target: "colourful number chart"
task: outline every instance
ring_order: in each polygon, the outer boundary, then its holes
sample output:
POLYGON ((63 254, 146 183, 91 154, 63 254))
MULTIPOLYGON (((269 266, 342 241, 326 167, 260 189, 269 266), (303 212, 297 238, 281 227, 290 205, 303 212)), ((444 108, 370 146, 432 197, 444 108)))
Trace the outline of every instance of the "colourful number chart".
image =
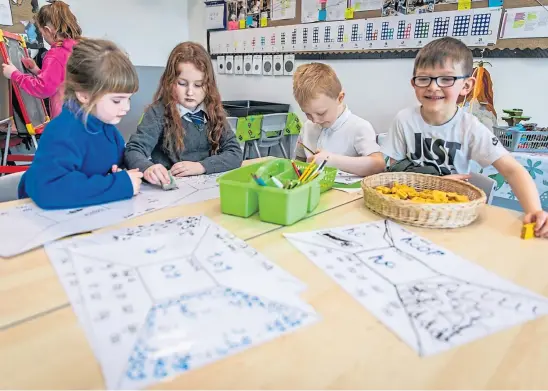
MULTIPOLYGON (((225 43, 230 31, 212 32, 210 36, 210 51, 214 54, 246 53, 245 48, 249 48, 249 52, 291 52, 325 50, 368 50, 410 48, 419 48, 433 40, 448 36, 457 38, 472 47, 492 45, 496 44, 502 16, 502 7, 491 7, 454 11, 442 11, 430 13, 419 13, 404 15, 314 23, 308 27, 304 25, 283 26, 241 30, 234 34, 229 46, 232 51, 228 52, 225 43)), ((548 12, 542 13, 534 7, 530 7, 532 11, 522 10, 505 14, 501 36, 507 38, 515 35, 528 33, 533 29, 535 34, 548 34, 548 12)))
POLYGON ((397 39, 400 40, 405 39, 409 39, 411 35, 411 23, 410 23, 405 20, 400 20, 398 23, 397 39))
POLYGON ((449 16, 445 17, 435 17, 434 22, 433 37, 435 38, 439 38, 447 36, 449 32, 450 17, 449 16))
POLYGON ((416 21, 415 25, 414 36, 415 39, 423 39, 428 38, 429 31, 431 22, 427 22, 423 19, 421 18, 416 21))

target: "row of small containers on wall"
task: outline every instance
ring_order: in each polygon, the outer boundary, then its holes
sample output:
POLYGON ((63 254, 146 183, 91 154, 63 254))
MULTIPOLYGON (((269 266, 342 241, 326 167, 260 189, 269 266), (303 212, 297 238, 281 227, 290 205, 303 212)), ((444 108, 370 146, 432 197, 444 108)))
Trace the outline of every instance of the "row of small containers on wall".
POLYGON ((446 36, 450 36, 461 40, 469 46, 484 46, 496 44, 501 23, 502 7, 493 7, 456 11, 450 11, 341 21, 252 29, 221 31, 211 32, 209 46, 211 55, 258 53, 286 53, 308 51, 332 51, 419 48, 431 41, 446 36))

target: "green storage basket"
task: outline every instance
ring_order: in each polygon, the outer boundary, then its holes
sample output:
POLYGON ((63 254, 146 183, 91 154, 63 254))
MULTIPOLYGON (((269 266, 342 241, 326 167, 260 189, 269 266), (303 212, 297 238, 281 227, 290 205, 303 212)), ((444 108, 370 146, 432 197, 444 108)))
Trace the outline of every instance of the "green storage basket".
POLYGON ((289 180, 298 179, 289 159, 276 159, 271 161, 249 165, 226 173, 219 178, 221 209, 222 213, 233 215, 246 218, 258 212, 260 220, 281 225, 290 225, 300 220, 315 209, 319 203, 320 197, 320 184, 324 177, 324 172, 320 173, 315 179, 292 189, 280 189, 275 186, 271 177, 275 177, 283 183, 289 180), (267 186, 259 186, 252 177, 252 172, 264 180, 267 186))
MULTIPOLYGON (((323 171, 324 175, 320 182, 320 188, 322 193, 332 188, 334 184, 338 170, 336 168, 328 167, 324 167, 323 171)), ((308 163, 303 162, 299 161, 294 161, 299 170, 301 171, 307 167, 308 163)))

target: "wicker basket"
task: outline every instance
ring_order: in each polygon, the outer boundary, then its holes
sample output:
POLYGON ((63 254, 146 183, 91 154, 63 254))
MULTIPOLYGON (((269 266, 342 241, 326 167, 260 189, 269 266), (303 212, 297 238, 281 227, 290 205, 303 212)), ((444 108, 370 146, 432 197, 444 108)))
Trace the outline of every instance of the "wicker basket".
POLYGON ((480 209, 486 202, 486 196, 483 191, 467 182, 458 180, 429 175, 414 173, 396 172, 394 173, 383 173, 364 178, 361 184, 366 207, 383 216, 396 221, 415 226, 431 228, 453 228, 462 227, 470 224, 477 218, 480 209), (418 190, 438 190, 446 192, 455 192, 459 194, 468 196, 470 202, 445 204, 427 203, 416 203, 405 200, 399 200, 380 193, 374 189, 378 186, 385 186, 390 187, 396 182, 413 187, 418 190))

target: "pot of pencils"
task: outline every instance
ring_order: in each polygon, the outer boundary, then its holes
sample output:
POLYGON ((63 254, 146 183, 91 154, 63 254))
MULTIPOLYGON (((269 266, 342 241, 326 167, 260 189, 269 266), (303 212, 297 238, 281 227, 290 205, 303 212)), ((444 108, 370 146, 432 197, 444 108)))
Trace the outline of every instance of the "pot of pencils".
POLYGON ((293 161, 286 159, 275 159, 270 161, 247 166, 228 172, 219 178, 222 212, 242 217, 248 217, 257 212, 261 221, 282 225, 291 225, 303 218, 318 206, 320 197, 320 183, 325 174, 324 169, 325 165, 317 165, 313 163, 300 168, 293 161))

